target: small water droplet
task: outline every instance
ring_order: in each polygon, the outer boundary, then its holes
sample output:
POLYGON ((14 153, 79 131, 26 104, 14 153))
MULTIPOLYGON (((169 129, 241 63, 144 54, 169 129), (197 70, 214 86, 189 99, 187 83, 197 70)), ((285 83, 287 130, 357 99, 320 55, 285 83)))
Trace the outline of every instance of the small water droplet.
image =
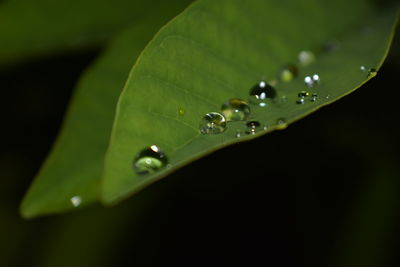
POLYGON ((295 102, 298 104, 304 104, 305 103, 305 99, 302 97, 295 102))
POLYGON ((329 94, 324 98, 329 99, 331 98, 331 95, 329 94))
POLYGON ((149 147, 144 149, 137 154, 134 159, 133 164, 133 168, 137 174, 146 174, 153 173, 159 170, 167 165, 168 161, 168 160, 164 153, 160 150, 158 146, 154 145, 152 145, 149 147))
POLYGON ((277 118, 276 125, 276 129, 280 130, 284 130, 283 129, 287 128, 288 125, 286 119, 284 118, 279 118, 278 120, 277 118))
POLYGON ((235 99, 231 99, 222 105, 221 110, 227 121, 240 121, 245 120, 249 117, 251 112, 250 109, 249 105, 245 101, 240 99, 234 98, 235 99))
POLYGON ((314 74, 311 76, 307 76, 304 78, 304 82, 308 87, 312 87, 318 84, 319 82, 320 84, 320 76, 318 74, 314 74))
POLYGON ((184 110, 181 106, 178 110, 179 115, 183 116, 183 114, 184 116, 186 112, 185 109, 184 110))
POLYGON ((372 78, 376 76, 377 74, 377 70, 374 68, 370 68, 368 71, 367 77, 370 78, 372 78))
POLYGON ((296 66, 292 64, 287 64, 289 65, 284 66, 281 70, 279 74, 279 79, 283 82, 289 82, 291 81, 298 76, 298 70, 296 66))
POLYGON ((266 106, 268 101, 270 101, 276 97, 276 90, 269 84, 264 81, 261 81, 261 82, 251 88, 250 93, 249 102, 253 104, 258 105, 261 107, 265 107, 266 106))
POLYGON ((79 196, 74 196, 70 198, 70 201, 73 206, 76 207, 80 206, 80 205, 82 202, 82 198, 79 196))
POLYGON ((280 97, 280 102, 284 103, 288 101, 288 97, 284 95, 280 97))
POLYGON ((268 130, 269 127, 266 125, 264 125, 263 128, 263 130, 268 130))
POLYGON ((318 94, 317 93, 313 93, 310 100, 312 102, 316 102, 318 98, 318 94))
POLYGON ((240 138, 242 135, 242 131, 240 130, 236 130, 235 136, 236 138, 240 138))
POLYGON ((246 125, 247 127, 246 134, 251 134, 251 135, 255 134, 259 129, 260 131, 261 125, 258 121, 249 121, 246 125))
POLYGON ((225 117, 221 114, 216 112, 210 112, 205 115, 202 119, 199 126, 201 134, 218 134, 224 132, 226 128, 226 121, 225 117))
POLYGON ((304 51, 299 52, 298 57, 298 59, 301 65, 303 66, 307 66, 314 62, 316 59, 316 58, 313 52, 306 50, 302 50, 304 51))
POLYGON ((365 66, 360 66, 360 70, 364 72, 368 71, 367 70, 367 67, 365 66))
POLYGON ((302 91, 298 93, 298 97, 302 97, 303 98, 308 96, 311 94, 307 91, 302 91))

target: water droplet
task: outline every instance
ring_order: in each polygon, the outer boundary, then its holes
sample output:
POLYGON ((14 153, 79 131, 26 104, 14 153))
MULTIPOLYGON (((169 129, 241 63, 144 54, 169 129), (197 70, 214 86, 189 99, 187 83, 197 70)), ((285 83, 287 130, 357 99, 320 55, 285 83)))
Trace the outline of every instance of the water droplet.
POLYGON ((302 91, 298 93, 298 97, 302 97, 302 98, 306 97, 310 95, 310 93, 306 91, 302 91))
POLYGON ((278 120, 277 118, 276 125, 276 129, 280 130, 284 130, 283 129, 287 128, 288 125, 286 119, 284 118, 279 118, 278 120))
POLYGON ((317 93, 313 93, 310 100, 312 102, 316 102, 318 98, 318 94, 317 93))
POLYGON ((236 130, 235 136, 236 138, 240 138, 242 135, 242 131, 240 130, 236 130))
POLYGON ((164 153, 160 150, 158 146, 154 145, 144 149, 137 154, 133 162, 133 168, 137 174, 146 174, 153 173, 159 170, 167 165, 168 161, 168 160, 164 153))
POLYGON ((246 134, 251 134, 251 135, 255 134, 259 129, 260 131, 261 125, 258 121, 249 121, 246 125, 247 127, 246 134))
POLYGON ((79 196, 74 196, 70 198, 70 201, 73 206, 76 207, 80 206, 80 205, 82 202, 82 198, 79 196))
POLYGON ((298 55, 298 59, 301 65, 303 66, 307 66, 314 62, 316 58, 313 52, 306 50, 302 50, 298 55))
POLYGON ((377 74, 377 70, 374 68, 370 68, 368 71, 367 77, 370 78, 372 78, 376 76, 377 74))
POLYGON ((305 103, 305 99, 303 97, 299 99, 295 102, 298 104, 304 104, 305 103))
POLYGON ((331 98, 331 95, 329 94, 324 98, 329 99, 331 98))
POLYGON ((287 64, 289 65, 284 66, 281 70, 279 74, 279 79, 283 82, 287 82, 291 81, 298 76, 298 70, 296 66, 292 64, 287 64))
POLYGON ((305 84, 309 87, 312 87, 316 85, 320 82, 320 76, 317 74, 315 74, 311 76, 306 76, 304 79, 305 84))
POLYGON ((263 128, 263 130, 268 130, 269 127, 266 125, 264 125, 263 128))
POLYGON ((250 93, 249 102, 253 104, 258 105, 261 107, 265 107, 267 104, 267 102, 275 98, 276 96, 276 90, 270 85, 264 81, 261 81, 261 82, 251 88, 250 93))
POLYGON ((203 134, 218 134, 224 132, 226 128, 226 121, 225 117, 221 114, 216 112, 210 112, 205 115, 202 119, 200 123, 200 132, 203 134))
POLYGON ((281 95, 280 102, 284 103, 287 102, 288 98, 287 96, 283 95, 282 97, 281 95))
POLYGON ((178 110, 179 115, 181 115, 181 116, 185 115, 186 112, 185 109, 184 109, 180 107, 178 110))
POLYGON ((221 110, 227 121, 240 121, 245 120, 249 117, 251 112, 250 109, 249 105, 243 100, 235 98, 236 99, 231 99, 222 105, 221 110))
POLYGON ((360 66, 360 70, 364 72, 367 72, 367 78, 372 78, 376 76, 377 74, 377 70, 374 68, 368 68, 365 66, 360 66))

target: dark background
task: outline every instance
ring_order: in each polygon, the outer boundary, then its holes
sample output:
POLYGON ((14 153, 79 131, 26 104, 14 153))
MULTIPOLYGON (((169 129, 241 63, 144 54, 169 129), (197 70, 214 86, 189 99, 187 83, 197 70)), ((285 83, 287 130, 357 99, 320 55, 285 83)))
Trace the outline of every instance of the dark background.
POLYGON ((0 145, 0 266, 173 266, 350 266, 354 267, 383 266, 400 266, 400 258, 398 254, 400 232, 399 203, 400 194, 399 135, 398 119, 400 114, 399 72, 400 68, 399 37, 389 57, 376 77, 354 93, 290 126, 286 130, 272 133, 255 140, 225 148, 182 169, 114 208, 93 207, 72 213, 25 221, 18 215, 18 206, 31 181, 44 160, 57 134, 74 87, 82 72, 101 51, 88 51, 75 54, 61 54, 0 72, 1 91, 0 104, 1 123, 0 145))

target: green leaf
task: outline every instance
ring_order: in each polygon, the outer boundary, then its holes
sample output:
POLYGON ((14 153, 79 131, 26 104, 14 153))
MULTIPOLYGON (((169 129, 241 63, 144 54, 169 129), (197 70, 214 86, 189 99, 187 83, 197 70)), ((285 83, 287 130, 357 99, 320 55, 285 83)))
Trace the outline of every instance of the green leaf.
POLYGON ((155 0, 151 1, 143 0, 62 0, 53 1, 49 0, 8 0, 0 4, 0 67, 8 66, 29 58, 70 50, 97 47, 107 41, 128 25, 140 20, 145 14, 154 12, 154 6, 164 6, 163 1, 155 0))
POLYGON ((143 18, 123 33, 119 37, 84 76, 79 84, 70 106, 60 134, 51 152, 25 197, 21 206, 21 212, 24 217, 28 218, 43 214, 56 213, 74 209, 74 205, 85 206, 97 201, 104 156, 109 140, 117 100, 127 78, 130 69, 139 54, 151 38, 162 25, 189 3, 189 1, 173 1, 160 5, 160 9, 143 18))
MULTIPOLYGON (((139 57, 119 101, 109 149, 106 158, 102 189, 102 200, 108 204, 123 199, 192 161, 227 145, 255 138, 286 125, 277 123, 282 117, 289 124, 353 91, 372 77, 359 67, 379 69, 386 55, 392 39, 396 16, 394 10, 382 13, 369 1, 355 0, 350 3, 346 0, 330 1, 306 0, 302 1, 290 0, 281 1, 199 0, 160 31, 139 57), (299 76, 291 82, 278 82, 276 88, 278 96, 275 101, 264 108, 252 105, 251 118, 267 126, 267 130, 263 130, 253 135, 244 135, 236 139, 236 131, 246 131, 245 122, 229 122, 224 133, 203 135, 199 131, 199 122, 206 113, 213 111, 220 112, 221 104, 232 98, 248 99, 249 89, 263 79, 271 81, 276 79, 281 68, 286 64, 298 64, 297 57, 301 50, 312 50, 316 56, 315 63, 299 68, 299 76), (154 144, 161 148, 169 160, 169 166, 154 173, 139 176, 132 169, 132 160, 139 151, 154 144), (312 103, 309 96, 304 105, 296 104, 300 90, 318 94, 318 100, 312 103), (304 76, 319 73, 320 84, 308 89, 303 82, 304 76), (337 44, 335 49, 324 50, 327 44, 337 44)), ((225 161, 220 168, 230 168, 225 161)))

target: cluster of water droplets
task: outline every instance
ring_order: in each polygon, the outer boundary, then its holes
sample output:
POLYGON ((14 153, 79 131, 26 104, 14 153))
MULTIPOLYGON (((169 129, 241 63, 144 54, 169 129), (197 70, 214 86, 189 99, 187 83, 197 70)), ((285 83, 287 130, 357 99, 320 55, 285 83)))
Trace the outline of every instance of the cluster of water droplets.
MULTIPOLYGON (((298 77, 300 72, 298 66, 303 67, 308 66, 316 61, 316 57, 314 53, 305 49, 298 54, 298 64, 289 64, 282 66, 279 70, 276 80, 267 81, 262 80, 250 88, 247 101, 239 98, 233 98, 228 100, 221 105, 220 111, 215 111, 209 112, 202 117, 199 124, 199 133, 206 135, 222 134, 226 130, 230 122, 244 121, 244 130, 237 129, 234 137, 239 138, 245 135, 254 135, 260 131, 269 129, 270 126, 264 125, 258 121, 253 119, 251 109, 254 108, 264 108, 277 103, 285 103, 289 100, 287 96, 281 95, 277 98, 278 94, 275 87, 278 82, 287 83, 298 77)), ((158 171, 163 168, 170 166, 168 163, 168 159, 159 147, 155 145, 151 145, 138 153, 134 159, 133 164, 133 168, 137 174, 150 174, 158 171)), ((316 102, 319 98, 316 88, 321 82, 320 74, 315 73, 314 74, 305 76, 304 79, 305 89, 300 90, 297 96, 296 104, 302 105, 308 102, 316 102)), ((282 117, 277 119, 273 127, 276 129, 285 129, 288 124, 286 119, 282 117)), ((359 69, 366 74, 368 78, 375 76, 377 73, 376 69, 363 66, 359 69)), ((70 202, 75 206, 80 206, 81 198, 73 197, 70 202)), ((331 52, 337 49, 338 45, 336 43, 326 48, 331 52)), ((179 116, 185 116, 185 111, 182 107, 178 107, 178 112, 179 116)), ((332 97, 328 94, 325 99, 329 99, 332 97)))

